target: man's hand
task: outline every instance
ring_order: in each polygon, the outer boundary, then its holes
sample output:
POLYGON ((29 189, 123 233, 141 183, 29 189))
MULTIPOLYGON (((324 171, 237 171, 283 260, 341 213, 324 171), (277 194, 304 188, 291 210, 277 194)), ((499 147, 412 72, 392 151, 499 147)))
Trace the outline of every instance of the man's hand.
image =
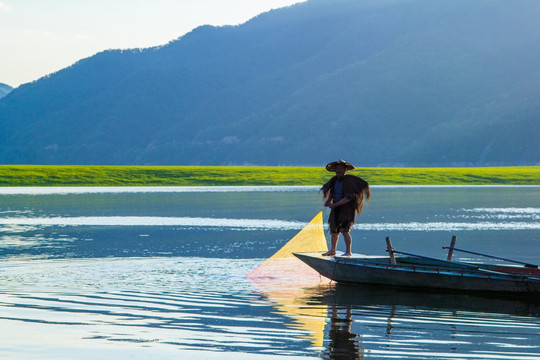
POLYGON ((329 207, 331 209, 335 209, 335 208, 348 203, 351 201, 347 198, 344 198, 337 203, 333 203, 329 200, 326 201, 324 205, 325 206, 329 207))

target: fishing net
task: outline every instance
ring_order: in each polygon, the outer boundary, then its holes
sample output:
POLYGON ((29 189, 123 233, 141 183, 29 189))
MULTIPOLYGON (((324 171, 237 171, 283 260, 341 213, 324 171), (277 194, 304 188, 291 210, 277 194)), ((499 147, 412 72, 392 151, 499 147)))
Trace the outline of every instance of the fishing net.
POLYGON ((319 212, 308 224, 278 251, 264 262, 258 267, 247 275, 248 278, 259 277, 272 277, 281 276, 288 270, 292 271, 296 274, 318 274, 301 261, 294 257, 293 253, 304 252, 326 252, 328 249, 326 239, 324 234, 323 219, 322 212, 319 212))

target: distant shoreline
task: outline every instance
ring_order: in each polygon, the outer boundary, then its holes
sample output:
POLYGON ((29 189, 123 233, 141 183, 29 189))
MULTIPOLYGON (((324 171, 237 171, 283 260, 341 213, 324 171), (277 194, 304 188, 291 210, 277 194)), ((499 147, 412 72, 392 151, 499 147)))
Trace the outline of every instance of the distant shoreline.
MULTIPOLYGON (((0 187, 21 186, 270 186, 293 185, 321 185, 333 175, 321 167, 230 166, 96 166, 46 165, 0 165, 0 187)), ((414 168, 358 168, 349 173, 362 177, 372 185, 540 185, 540 166, 516 166, 518 167, 414 168)))

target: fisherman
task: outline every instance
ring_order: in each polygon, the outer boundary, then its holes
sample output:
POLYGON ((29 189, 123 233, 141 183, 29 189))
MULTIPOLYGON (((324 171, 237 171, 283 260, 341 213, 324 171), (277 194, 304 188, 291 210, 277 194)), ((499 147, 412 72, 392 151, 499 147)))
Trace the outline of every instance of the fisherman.
POLYGON ((351 249, 352 239, 350 233, 351 228, 355 222, 355 211, 359 216, 362 210, 364 198, 369 201, 371 195, 369 186, 367 182, 359 177, 352 175, 346 175, 346 171, 355 169, 355 167, 343 160, 337 160, 326 165, 326 170, 337 174, 321 187, 324 199, 324 206, 329 207, 331 210, 328 220, 331 237, 331 246, 328 252, 321 255, 326 256, 332 256, 336 254, 336 248, 340 233, 342 234, 345 242, 346 250, 343 256, 351 256, 351 249))

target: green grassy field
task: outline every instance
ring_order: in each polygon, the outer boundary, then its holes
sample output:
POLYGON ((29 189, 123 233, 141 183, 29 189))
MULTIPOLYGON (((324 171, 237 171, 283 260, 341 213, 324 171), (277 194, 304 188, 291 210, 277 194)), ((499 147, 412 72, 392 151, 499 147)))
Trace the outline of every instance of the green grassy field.
MULTIPOLYGON (((0 165, 0 186, 197 186, 208 185, 215 186, 238 185, 242 186, 253 185, 321 185, 333 175, 321 167, 255 167, 223 166, 80 166, 0 165)), ((540 166, 526 167, 447 168, 359 168, 349 173, 365 178, 371 185, 540 185, 540 166)))

